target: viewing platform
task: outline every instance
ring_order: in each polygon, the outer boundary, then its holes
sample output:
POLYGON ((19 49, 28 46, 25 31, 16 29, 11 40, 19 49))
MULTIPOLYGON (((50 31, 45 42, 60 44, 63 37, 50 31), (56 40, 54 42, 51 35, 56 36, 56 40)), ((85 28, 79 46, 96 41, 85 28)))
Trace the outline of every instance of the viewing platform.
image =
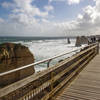
POLYGON ((98 55, 94 58, 92 60, 79 74, 73 82, 72 80, 72 82, 68 87, 64 87, 64 90, 61 92, 60 92, 59 96, 57 96, 56 100, 100 100, 100 54, 98 55))
POLYGON ((1 88, 0 91, 0 100, 100 100, 100 60, 99 47, 99 43, 94 43, 84 47, 83 47, 80 49, 75 50, 62 54, 55 56, 51 58, 34 63, 33 63, 29 65, 23 66, 19 68, 2 73, 0 73, 0 77, 1 79, 11 73, 15 73, 15 72, 23 70, 23 69, 43 63, 47 63, 47 69, 44 70, 36 73, 28 77, 16 82, 9 85, 1 88), (64 56, 70 53, 73 53, 74 51, 74 55, 68 58, 65 58, 56 64, 49 68, 51 60, 55 59, 59 57, 64 56))

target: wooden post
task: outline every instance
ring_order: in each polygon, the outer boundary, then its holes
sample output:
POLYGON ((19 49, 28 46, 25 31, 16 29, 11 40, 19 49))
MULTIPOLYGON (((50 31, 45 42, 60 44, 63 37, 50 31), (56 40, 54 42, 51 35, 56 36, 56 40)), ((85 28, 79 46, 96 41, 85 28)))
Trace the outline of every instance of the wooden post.
POLYGON ((51 58, 47 63, 47 68, 49 68, 51 60, 51 58))
POLYGON ((51 79, 52 81, 51 86, 51 90, 53 90, 53 83, 54 79, 53 81, 54 73, 55 72, 51 72, 51 79))
POLYGON ((99 54, 99 41, 97 44, 97 54, 99 54))

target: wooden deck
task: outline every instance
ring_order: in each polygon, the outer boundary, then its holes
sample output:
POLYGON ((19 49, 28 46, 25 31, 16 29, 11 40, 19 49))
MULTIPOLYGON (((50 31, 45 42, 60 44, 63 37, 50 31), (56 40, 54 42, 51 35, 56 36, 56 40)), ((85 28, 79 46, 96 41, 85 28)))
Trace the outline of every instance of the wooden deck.
POLYGON ((100 54, 98 55, 85 67, 77 77, 71 84, 71 85, 67 87, 57 96, 56 100, 100 100, 100 54))

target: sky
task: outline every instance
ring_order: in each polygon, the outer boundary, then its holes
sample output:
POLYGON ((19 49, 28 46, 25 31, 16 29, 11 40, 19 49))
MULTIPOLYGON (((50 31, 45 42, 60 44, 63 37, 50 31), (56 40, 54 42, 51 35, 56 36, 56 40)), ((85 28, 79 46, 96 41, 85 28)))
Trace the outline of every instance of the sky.
POLYGON ((69 36, 88 35, 99 35, 100 33, 100 0, 0 0, 0 36, 48 36, 52 37, 57 36, 69 36))

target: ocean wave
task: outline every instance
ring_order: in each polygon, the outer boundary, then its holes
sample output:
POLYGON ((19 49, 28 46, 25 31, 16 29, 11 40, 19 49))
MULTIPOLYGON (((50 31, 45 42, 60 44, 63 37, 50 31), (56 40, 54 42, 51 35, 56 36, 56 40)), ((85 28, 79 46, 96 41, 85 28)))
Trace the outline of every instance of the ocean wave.
MULTIPOLYGON (((67 40, 65 39, 61 39, 57 40, 45 40, 31 41, 27 42, 21 41, 16 43, 20 43, 28 47, 29 49, 33 54, 35 58, 35 62, 45 59, 52 57, 59 54, 71 51, 77 49, 77 47, 75 47, 75 39, 71 39, 71 44, 67 44, 67 40)), ((45 63, 43 66, 41 65, 40 64, 38 68, 37 66, 35 67, 36 71, 38 71, 43 70, 47 67, 45 63)), ((70 55, 66 55, 66 57, 69 57, 74 54, 68 54, 70 55)), ((54 62, 53 60, 53 64, 55 61, 57 63, 56 59, 54 62)))

